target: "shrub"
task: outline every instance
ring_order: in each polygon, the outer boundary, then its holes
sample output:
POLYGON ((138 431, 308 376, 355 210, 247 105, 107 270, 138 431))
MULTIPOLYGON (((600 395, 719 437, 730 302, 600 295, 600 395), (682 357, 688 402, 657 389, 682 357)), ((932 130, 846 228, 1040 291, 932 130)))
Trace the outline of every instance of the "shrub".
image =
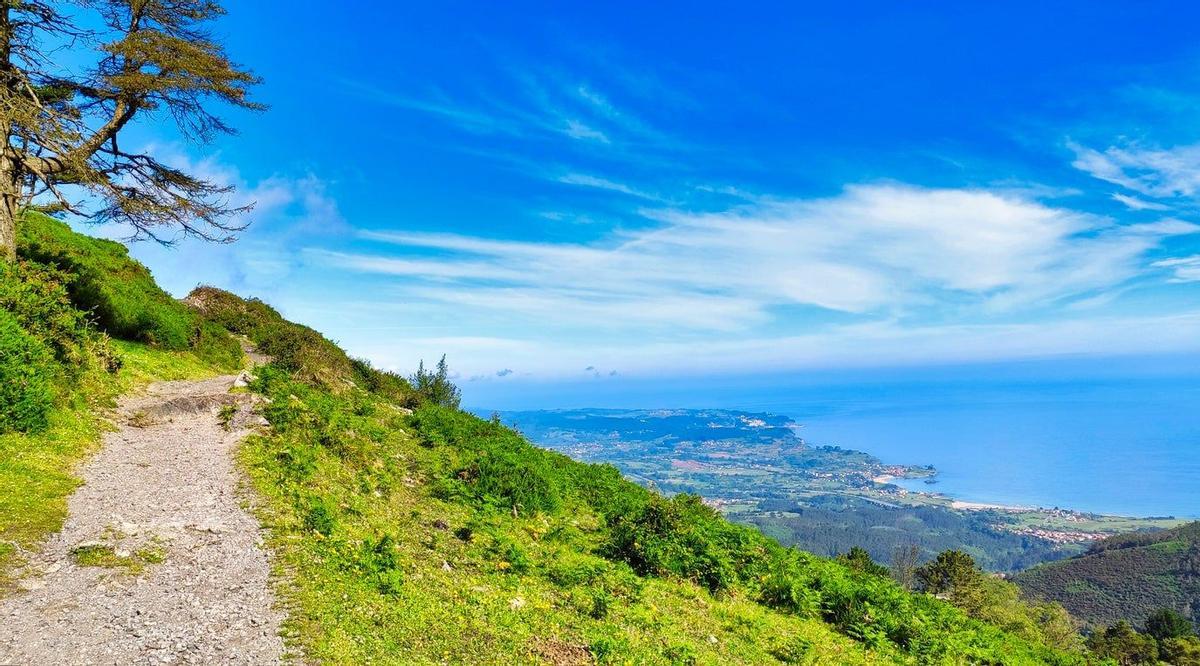
POLYGON ((416 410, 411 420, 430 446, 449 445, 459 450, 460 463, 443 486, 441 494, 448 498, 459 496, 454 487, 464 488, 466 496, 479 503, 507 510, 513 509, 519 512, 553 512, 562 506, 565 482, 563 470, 566 458, 533 446, 512 430, 454 409, 429 404, 416 410))
POLYGON ((307 529, 327 537, 332 535, 336 522, 335 511, 325 499, 316 499, 311 502, 308 510, 304 518, 304 524, 307 529))
POLYGON ((1156 664, 1159 656, 1157 644, 1153 637, 1139 634, 1126 621, 1120 621, 1102 631, 1094 634, 1088 638, 1088 647, 1098 656, 1112 659, 1121 664, 1156 664))
POLYGON ((218 325, 202 319, 197 319, 192 330, 192 335, 188 344, 198 357, 212 364, 226 368, 234 368, 242 364, 243 352, 240 345, 231 337, 227 331, 218 325))
POLYGON ((500 560, 500 568, 510 573, 517 574, 524 574, 529 572, 533 565, 533 561, 522 546, 514 540, 504 535, 500 535, 495 538, 489 550, 492 556, 500 560))
POLYGON ((49 411, 53 403, 54 395, 50 378, 57 374, 50 351, 38 340, 24 331, 12 314, 7 311, 0 310, 0 432, 19 431, 38 431, 46 426, 49 411))
POLYGON ((934 560, 918 568, 915 574, 917 585, 924 591, 936 594, 962 594, 978 586, 982 576, 970 555, 956 550, 948 550, 938 554, 934 560))
POLYGON ((394 403, 409 407, 416 407, 419 403, 418 398, 408 380, 396 373, 376 369, 367 361, 363 359, 350 359, 357 384, 366 390, 394 403))
POLYGON ((1200 638, 1192 636, 1169 638, 1163 641, 1160 656, 1167 662, 1176 666, 1200 666, 1200 638))
POLYGON ((644 575, 671 576, 692 580, 713 591, 724 589, 736 581, 739 574, 737 562, 744 559, 742 531, 747 529, 725 521, 693 495, 678 495, 670 499, 655 496, 633 516, 616 516, 610 519, 610 538, 603 550, 607 556, 626 562, 636 571, 644 575))
POLYGON ((357 565, 361 578, 372 582, 380 594, 393 595, 400 593, 404 580, 396 550, 396 542, 391 535, 386 534, 378 539, 367 538, 361 544, 357 559, 357 565))
POLYGON ((51 267, 26 261, 13 264, 0 263, 0 308, 9 312, 26 332, 43 342, 52 352, 55 359, 69 377, 76 377, 89 367, 99 364, 104 370, 115 371, 119 366, 119 359, 105 337, 90 326, 86 316, 72 305, 65 284, 70 277, 51 267))
POLYGON ((773 650, 772 654, 781 662, 789 664, 805 664, 812 663, 815 659, 814 646, 812 642, 802 637, 797 636, 788 640, 773 650))
POLYGON ((459 389, 451 382, 445 356, 443 355, 436 366, 436 370, 426 371, 422 360, 419 364, 418 370, 410 380, 411 384, 422 402, 455 409, 459 407, 461 396, 459 389))
POLYGON ((882 577, 887 576, 891 573, 888 568, 874 562, 869 553, 864 549, 858 546, 854 546, 846 553, 838 556, 837 560, 852 570, 882 577))
POLYGON ((1177 612, 1167 608, 1163 608, 1151 614, 1147 619, 1145 625, 1145 632, 1160 642, 1172 638, 1178 638, 1193 635, 1193 629, 1191 621, 1177 612))
POLYGON ((803 555, 793 554, 793 559, 781 561, 763 580, 760 596, 760 601, 766 605, 785 610, 801 617, 816 617, 821 609, 821 594, 811 586, 811 582, 802 572, 802 565, 798 559, 803 555))

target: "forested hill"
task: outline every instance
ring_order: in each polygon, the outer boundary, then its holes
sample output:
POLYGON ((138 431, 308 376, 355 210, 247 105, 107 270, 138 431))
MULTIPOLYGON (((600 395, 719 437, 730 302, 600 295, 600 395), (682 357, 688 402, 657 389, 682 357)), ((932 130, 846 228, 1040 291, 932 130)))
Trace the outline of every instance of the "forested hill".
POLYGON ((285 631, 294 650, 315 663, 734 663, 1095 664, 1060 607, 1023 603, 1012 585, 982 574, 965 553, 947 553, 896 581, 862 551, 831 559, 784 547, 753 528, 732 524, 691 494, 666 498, 626 480, 612 466, 583 463, 532 445, 517 432, 460 410, 444 364, 404 377, 354 359, 317 331, 287 321, 269 305, 204 287, 181 303, 167 296, 121 245, 76 234, 60 221, 32 214, 21 223, 18 263, 0 265, 0 554, 0 591, 25 554, 62 523, 64 500, 76 483, 66 471, 98 446, 102 409, 132 369, 158 379, 193 371, 230 371, 242 366, 239 338, 273 357, 250 384, 271 427, 243 442, 239 457, 277 565, 277 586, 288 612, 285 631))
POLYGON ((1139 627, 1150 614, 1161 608, 1172 609, 1182 614, 1200 629, 1200 521, 1169 530, 1116 536, 1095 543, 1084 555, 1035 567, 1016 576, 1015 581, 1032 596, 1062 603, 1075 617, 1093 624, 1110 624, 1123 619, 1139 627))

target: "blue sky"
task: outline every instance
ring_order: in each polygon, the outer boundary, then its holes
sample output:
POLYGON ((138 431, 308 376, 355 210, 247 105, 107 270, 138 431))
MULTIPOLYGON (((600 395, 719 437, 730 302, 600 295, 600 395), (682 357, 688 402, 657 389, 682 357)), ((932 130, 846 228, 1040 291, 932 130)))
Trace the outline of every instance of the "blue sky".
POLYGON ((251 227, 235 245, 135 246, 134 252, 177 295, 205 282, 263 298, 382 366, 405 371, 446 352, 469 396, 499 395, 529 386, 594 385, 652 377, 700 378, 742 374, 999 363, 1068 358, 1102 366, 1112 357, 1171 354, 1193 358, 1200 347, 1200 46, 1193 37, 1200 10, 1190 3, 946 3, 803 6, 797 3, 567 6, 562 3, 352 3, 342 8, 301 0, 287 4, 235 1, 218 29, 233 55, 266 79, 258 98, 272 107, 265 115, 232 115, 242 134, 207 147, 183 144, 164 122, 143 123, 132 140, 239 189, 239 198, 258 201, 251 227))

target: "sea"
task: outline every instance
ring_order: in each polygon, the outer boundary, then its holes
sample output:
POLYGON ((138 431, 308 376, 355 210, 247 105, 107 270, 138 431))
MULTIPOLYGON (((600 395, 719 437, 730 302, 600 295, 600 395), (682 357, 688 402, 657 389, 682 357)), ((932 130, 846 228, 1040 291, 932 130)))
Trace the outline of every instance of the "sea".
POLYGON ((820 397, 794 395, 783 401, 771 401, 770 410, 796 418, 806 441, 864 451, 890 463, 931 464, 938 469, 935 485, 918 480, 898 482, 911 490, 940 492, 965 501, 1024 506, 1058 507, 1118 515, 1200 517, 1200 383, 1192 381, 1156 382, 1131 380, 1084 384, 996 386, 915 385, 883 387, 870 392, 821 392, 820 397))
POLYGON ((1021 506, 1058 507, 1114 515, 1200 518, 1200 366, 1195 359, 1151 359, 1110 360, 1101 365, 1079 360, 967 367, 810 372, 766 377, 663 379, 563 386, 541 393, 533 386, 524 391, 519 404, 490 404, 491 408, 624 407, 635 408, 714 407, 786 414, 798 422, 806 442, 868 452, 888 463, 934 466, 938 471, 935 485, 918 480, 900 482, 911 490, 942 493, 963 501, 1021 506))

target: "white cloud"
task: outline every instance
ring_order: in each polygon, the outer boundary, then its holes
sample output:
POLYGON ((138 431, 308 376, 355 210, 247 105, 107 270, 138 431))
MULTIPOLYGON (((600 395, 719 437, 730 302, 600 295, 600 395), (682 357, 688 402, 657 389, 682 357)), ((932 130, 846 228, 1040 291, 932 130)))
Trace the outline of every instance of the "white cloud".
POLYGON ((1151 265, 1155 267, 1168 269, 1172 272, 1173 276, 1170 281, 1177 283, 1200 282, 1200 255, 1193 255, 1191 256, 1157 261, 1151 265))
POLYGON ((593 128, 576 119, 568 119, 564 133, 573 138, 580 139, 588 139, 598 141, 602 143, 610 143, 609 139, 605 133, 599 130, 593 128))
POLYGON ((576 173, 567 173, 556 178, 559 183, 581 186, 616 192, 651 201, 662 202, 662 198, 657 195, 636 189, 626 184, 588 174, 576 173))
POLYGON ((869 317, 905 316, 927 311, 958 316, 987 316, 1085 298, 1125 282, 1146 270, 1145 254, 1171 236, 1200 232, 1198 226, 1172 219, 1147 224, 1121 225, 1106 217, 1048 206, 1026 197, 979 190, 930 189, 898 185, 852 186, 836 197, 811 200, 760 200, 735 209, 708 214, 669 209, 652 212, 658 226, 589 244, 547 243, 495 240, 457 234, 367 233, 362 236, 401 247, 402 257, 367 254, 323 255, 336 266, 405 277, 408 296, 466 311, 493 311, 521 317, 532 327, 556 326, 737 331, 776 321, 775 310, 781 307, 812 307, 869 317))
POLYGON ((1162 211, 1169 210, 1170 206, 1163 204, 1144 200, 1137 197, 1125 195, 1120 193, 1113 193, 1111 196, 1112 199, 1124 205, 1131 210, 1145 210, 1162 211))
POLYGON ((1103 152, 1071 142, 1068 146, 1075 152, 1076 158, 1072 165, 1094 177, 1153 198, 1192 197, 1200 192, 1200 144, 1182 145, 1169 148, 1146 147, 1136 143, 1108 147, 1103 152))

